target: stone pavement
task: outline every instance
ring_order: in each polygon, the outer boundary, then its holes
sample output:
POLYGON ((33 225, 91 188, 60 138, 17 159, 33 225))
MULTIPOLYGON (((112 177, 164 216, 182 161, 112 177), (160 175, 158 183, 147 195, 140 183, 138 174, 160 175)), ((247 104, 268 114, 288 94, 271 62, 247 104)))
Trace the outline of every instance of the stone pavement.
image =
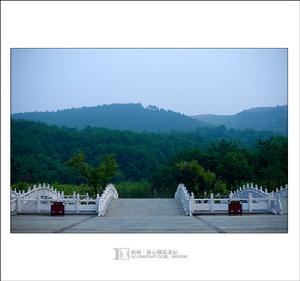
POLYGON ((99 217, 95 215, 68 215, 61 217, 55 217, 39 215, 27 215, 11 216, 11 232, 16 233, 108 233, 287 233, 288 229, 288 218, 286 214, 281 216, 269 214, 261 215, 261 214, 237 216, 219 215, 185 216, 179 203, 174 199, 120 199, 112 201, 105 217, 99 217))
POLYGON ((158 217, 165 216, 183 216, 184 214, 183 210, 181 206, 180 202, 175 199, 148 198, 144 199, 132 199, 134 198, 124 199, 120 198, 117 200, 112 200, 112 201, 106 214, 107 217, 143 217, 160 216, 158 217))

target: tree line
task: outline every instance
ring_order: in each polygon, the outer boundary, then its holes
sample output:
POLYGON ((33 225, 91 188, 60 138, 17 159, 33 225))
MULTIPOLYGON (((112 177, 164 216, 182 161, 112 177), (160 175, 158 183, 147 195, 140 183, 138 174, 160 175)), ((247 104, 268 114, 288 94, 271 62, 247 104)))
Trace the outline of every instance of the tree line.
POLYGON ((12 185, 20 182, 33 183, 44 182, 61 184, 86 185, 90 187, 92 193, 98 192, 108 181, 112 181, 122 189, 124 196, 130 197, 130 192, 136 196, 168 197, 173 196, 179 182, 183 183, 198 195, 211 191, 221 193, 226 193, 244 182, 252 181, 267 187, 274 188, 287 183, 287 138, 248 130, 229 130, 223 126, 216 128, 203 128, 187 133, 178 132, 164 133, 141 133, 88 127, 82 130, 72 129, 47 125, 37 122, 16 120, 12 120, 11 135, 12 142, 11 157, 11 173, 12 185))

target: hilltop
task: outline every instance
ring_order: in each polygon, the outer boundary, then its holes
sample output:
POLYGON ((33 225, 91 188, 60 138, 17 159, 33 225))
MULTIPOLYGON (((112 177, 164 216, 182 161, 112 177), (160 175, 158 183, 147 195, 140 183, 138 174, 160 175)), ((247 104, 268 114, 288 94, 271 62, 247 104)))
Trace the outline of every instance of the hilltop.
POLYGON ((169 110, 161 109, 155 106, 144 107, 140 104, 128 103, 126 104, 119 104, 101 105, 93 107, 86 107, 67 109, 48 112, 35 112, 17 113, 12 115, 12 119, 21 119, 35 121, 40 121, 50 125, 64 126, 65 127, 82 129, 88 126, 93 127, 123 130, 156 132, 179 131, 190 131, 200 127, 206 127, 210 125, 180 113, 169 110))
POLYGON ((191 116, 197 120, 216 126, 224 125, 229 128, 240 129, 267 130, 284 135, 287 135, 288 131, 288 108, 287 104, 282 106, 270 107, 258 107, 245 110, 233 115, 219 115, 207 114, 191 116))

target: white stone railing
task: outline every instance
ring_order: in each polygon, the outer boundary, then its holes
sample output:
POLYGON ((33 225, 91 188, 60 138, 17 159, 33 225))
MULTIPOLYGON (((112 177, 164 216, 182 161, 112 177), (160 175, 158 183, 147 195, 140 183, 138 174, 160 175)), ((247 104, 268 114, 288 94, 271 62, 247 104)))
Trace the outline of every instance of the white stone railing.
POLYGON ((48 197, 53 199, 57 199, 60 195, 60 192, 55 189, 51 186, 48 184, 47 186, 44 182, 43 185, 39 184, 38 186, 34 185, 33 187, 28 187, 28 189, 27 191, 23 190, 21 191, 11 190, 11 199, 18 197, 22 198, 23 199, 35 199, 40 196, 43 197, 48 197))
POLYGON ((104 216, 111 200, 118 197, 115 187, 111 184, 106 187, 101 196, 98 193, 96 198, 90 198, 88 194, 84 195, 78 195, 74 190, 73 195, 64 195, 64 192, 60 192, 49 185, 39 185, 38 187, 28 188, 28 191, 17 192, 16 190, 11 191, 11 202, 10 206, 12 215, 23 214, 50 213, 51 207, 51 203, 54 201, 59 201, 63 203, 66 214, 84 214, 92 213, 104 216))
POLYGON ((284 185, 286 186, 284 187, 277 188, 275 192, 274 193, 274 197, 280 198, 280 201, 283 214, 288 214, 288 185, 284 185))
POLYGON ((59 192, 48 184, 49 185, 43 184, 44 185, 39 184, 38 186, 34 185, 33 187, 28 187, 27 191, 24 190, 20 191, 15 190, 11 190, 11 206, 10 204, 12 214, 16 214, 23 213, 26 209, 28 213, 29 212, 38 211, 42 199, 43 201, 48 200, 58 200, 62 194, 59 192))
POLYGON ((288 197, 288 186, 286 183, 285 187, 276 188, 275 192, 274 193, 275 196, 279 196, 283 198, 288 197))
POLYGON ((191 203, 193 196, 193 194, 189 195, 189 194, 186 188, 183 184, 179 184, 175 193, 175 199, 177 199, 180 201, 184 211, 186 215, 192 216, 192 210, 191 203))
POLYGON ((283 198, 284 197, 288 197, 288 186, 286 183, 285 187, 276 188, 275 192, 274 190, 270 192, 269 193, 267 188, 263 189, 261 186, 255 185, 252 183, 246 183, 248 184, 244 185, 233 192, 233 196, 234 198, 243 197, 246 193, 246 195, 250 192, 257 197, 259 197, 266 198, 269 194, 273 194, 275 196, 279 196, 283 198))
POLYGON ((97 196, 97 200, 99 198, 98 209, 98 216, 104 216, 106 212, 111 201, 118 198, 118 194, 116 189, 113 184, 110 184, 106 186, 100 198, 97 196))
POLYGON ((17 198, 14 198, 12 199, 11 200, 10 206, 11 214, 15 215, 16 213, 17 215, 17 198))
POLYGON ((247 183, 247 184, 240 187, 236 190, 232 192, 232 197, 235 198, 240 198, 247 197, 249 193, 252 193, 253 196, 257 198, 267 198, 268 194, 268 189, 266 188, 265 187, 264 191, 262 186, 258 187, 258 185, 254 185, 252 182, 251 184, 247 183))
MULTIPOLYGON (((50 215, 51 204, 53 201, 53 199, 46 199, 39 198, 35 199, 21 199, 17 201, 16 210, 16 214, 28 214, 49 213, 50 215)), ((77 195, 75 199, 62 199, 56 200, 64 203, 64 209, 66 214, 80 214, 93 213, 97 213, 96 203, 95 199, 84 200, 79 198, 77 195)))
POLYGON ((211 193, 209 198, 195 198, 192 192, 190 196, 188 191, 184 185, 180 184, 175 194, 175 198, 180 200, 184 210, 187 215, 206 213, 228 213, 228 204, 233 200, 241 201, 242 205, 242 209, 244 213, 271 213, 281 215, 287 213, 287 187, 278 189, 274 192, 270 192, 266 189, 264 190, 256 185, 251 184, 247 184, 233 192, 231 192, 227 198, 214 198, 214 194, 211 193))
POLYGON ((232 193, 231 194, 233 198, 239 198, 248 197, 248 194, 251 193, 253 197, 260 198, 264 198, 269 200, 269 206, 273 206, 268 208, 269 212, 280 214, 287 214, 288 212, 288 186, 286 183, 285 187, 276 188, 275 193, 274 191, 268 192, 268 190, 266 187, 263 191, 262 187, 258 188, 258 186, 251 183, 252 184, 246 183, 248 184, 244 185, 232 193))
POLYGON ((242 209, 243 213, 266 213, 283 214, 280 199, 270 195, 269 197, 263 198, 259 197, 259 198, 252 197, 252 193, 249 193, 247 197, 241 198, 242 197, 236 198, 231 197, 225 198, 214 198, 212 193, 209 198, 199 198, 192 200, 192 204, 191 208, 193 214, 200 213, 228 213, 228 204, 232 201, 236 200, 240 201, 242 205, 242 209))

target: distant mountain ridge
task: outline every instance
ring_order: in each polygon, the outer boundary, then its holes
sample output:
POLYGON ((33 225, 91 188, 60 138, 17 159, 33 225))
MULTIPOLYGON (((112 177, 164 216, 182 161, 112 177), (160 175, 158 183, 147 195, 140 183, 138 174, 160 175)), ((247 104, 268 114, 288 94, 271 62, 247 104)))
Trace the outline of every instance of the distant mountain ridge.
POLYGON ((216 126, 224 125, 229 128, 240 129, 247 129, 262 130, 268 130, 284 135, 288 135, 288 108, 287 104, 282 106, 270 107, 258 107, 245 110, 233 115, 219 115, 207 114, 192 116, 194 118, 200 121, 216 126))
POLYGON ((102 105, 91 107, 86 107, 67 109, 48 112, 36 112, 16 113, 12 115, 12 119, 21 119, 33 121, 40 121, 50 125, 54 125, 72 128, 83 129, 87 127, 92 127, 105 128, 117 130, 127 130, 141 132, 160 132, 181 131, 183 132, 192 131, 200 127, 207 127, 224 125, 229 128, 240 129, 249 129, 267 131, 272 131, 278 134, 287 135, 287 116, 288 110, 287 105, 274 107, 261 107, 249 109, 233 115, 217 115, 209 114, 193 116, 189 116, 169 110, 161 109, 155 106, 144 107, 138 103, 128 103, 124 104, 118 104, 102 105))
POLYGON ((199 127, 211 126, 203 122, 182 114, 169 110, 160 109, 155 106, 144 107, 138 103, 128 103, 126 104, 119 104, 101 105, 93 107, 85 107, 68 109, 49 112, 37 112, 17 113, 12 115, 12 119, 21 119, 35 121, 40 121, 50 125, 64 126, 65 127, 82 129, 88 126, 93 127, 122 130, 141 131, 155 132, 182 131, 189 131, 194 130, 199 127))

